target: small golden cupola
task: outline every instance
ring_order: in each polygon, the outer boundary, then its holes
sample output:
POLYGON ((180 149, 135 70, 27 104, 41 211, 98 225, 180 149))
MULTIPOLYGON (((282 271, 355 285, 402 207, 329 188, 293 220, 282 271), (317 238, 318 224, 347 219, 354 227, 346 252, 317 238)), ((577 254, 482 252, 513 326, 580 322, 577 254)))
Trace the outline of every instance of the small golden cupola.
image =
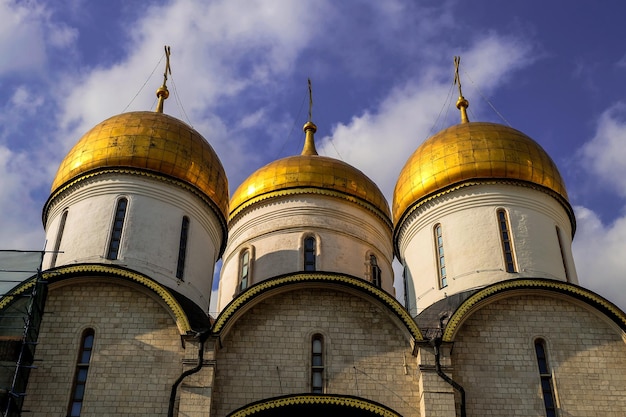
POLYGON ((571 241, 575 228, 575 220, 563 180, 553 160, 537 142, 518 130, 495 123, 471 122, 467 116, 468 100, 463 96, 458 71, 459 59, 455 57, 455 83, 459 88, 459 98, 456 105, 461 115, 461 123, 450 127, 429 138, 409 157, 398 178, 393 195, 394 251, 405 267, 406 307, 415 314, 446 297, 505 280, 523 277, 537 277, 573 282, 577 280, 571 252, 571 241))
POLYGON ((305 141, 301 154, 281 159, 270 163, 256 171, 243 182, 233 194, 230 203, 230 216, 231 220, 244 210, 259 201, 277 196, 295 194, 322 194, 348 200, 366 207, 385 219, 390 217, 389 206, 382 192, 375 183, 359 170, 344 162, 333 158, 318 155, 315 147, 314 134, 317 129, 316 125, 309 121, 304 125, 305 141))
POLYGON ((309 109, 308 120, 303 127, 305 135, 305 141, 301 154, 281 159, 270 163, 256 171, 239 186, 233 195, 230 202, 230 219, 234 218, 243 210, 255 202, 281 194, 306 193, 322 193, 350 200, 363 205, 374 211, 380 216, 386 219, 390 217, 389 206, 383 194, 375 183, 359 170, 344 162, 328 157, 318 155, 315 144, 314 135, 318 128, 312 121, 312 98, 311 83, 309 79, 309 109))
POLYGON ((211 202, 219 214, 226 219, 228 203, 228 184, 224 169, 217 155, 209 143, 194 129, 185 123, 171 116, 157 112, 138 111, 116 115, 100 123, 87 132, 68 153, 62 161, 52 183, 51 192, 52 198, 68 187, 93 176, 114 172, 123 172, 131 174, 157 176, 161 178, 180 181, 181 185, 190 186, 204 198, 211 202))
POLYGON ((375 281, 386 291, 393 293, 393 274, 391 266, 393 251, 391 240, 392 225, 388 203, 378 186, 361 171, 342 161, 317 154, 314 137, 318 127, 312 122, 309 108, 309 119, 304 126, 304 145, 301 153, 269 163, 252 174, 233 193, 230 203, 229 226, 229 241, 225 252, 220 285, 220 309, 249 286, 280 275, 312 270, 347 274, 372 281, 372 276, 376 276, 375 281))
POLYGON ((461 123, 450 127, 429 138, 409 157, 400 174, 394 190, 392 208, 394 225, 398 225, 412 210, 438 193, 454 188, 482 181, 514 183, 537 187, 549 192, 558 199, 573 219, 573 212, 569 204, 564 182, 554 162, 543 148, 535 141, 523 133, 510 127, 494 123, 480 122, 470 122, 467 115, 468 101, 462 94, 460 80, 458 74, 458 56, 456 59, 455 83, 459 85, 459 98, 456 105, 461 114, 461 123))
POLYGON ((147 174, 174 179, 191 186, 213 205, 220 216, 226 218, 228 205, 228 186, 226 174, 219 158, 209 143, 192 127, 177 119, 163 113, 164 102, 169 96, 167 85, 168 74, 171 74, 170 63, 170 48, 166 45, 165 52, 166 63, 163 84, 156 91, 158 102, 155 112, 140 111, 119 114, 100 123, 87 132, 68 153, 61 163, 52 183, 51 192, 52 197, 69 185, 89 177, 108 172, 123 170, 129 173, 147 174))

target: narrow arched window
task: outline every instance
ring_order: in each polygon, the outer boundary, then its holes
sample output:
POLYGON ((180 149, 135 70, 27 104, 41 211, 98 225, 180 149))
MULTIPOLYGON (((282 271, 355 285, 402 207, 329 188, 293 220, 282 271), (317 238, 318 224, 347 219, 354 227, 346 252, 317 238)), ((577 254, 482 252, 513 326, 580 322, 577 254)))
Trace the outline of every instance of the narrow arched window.
POLYGON ((239 286, 239 291, 243 291, 249 286, 250 270, 250 250, 246 248, 240 255, 240 263, 239 286))
POLYGON ((316 271, 316 241, 315 237, 309 236, 304 239, 304 271, 316 271))
POLYGON ((81 415, 82 407, 85 393, 85 389, 90 361, 92 354, 94 342, 94 329, 85 329, 81 338, 81 345, 77 361, 73 385, 67 415, 70 417, 76 417, 81 415))
POLYGON ((324 344, 323 335, 317 334, 312 337, 311 348, 311 393, 323 393, 324 359, 324 344))
POLYGON ((499 209, 497 213, 504 259, 506 272, 516 272, 515 260, 512 246, 512 242, 509 229, 509 223, 507 214, 505 210, 499 209))
POLYGON ((569 272, 567 265, 562 238, 560 227, 556 226, 556 231, 559 247, 563 265, 566 281, 568 282, 570 281, 569 272))
POLYGON ((535 340, 535 349, 537 360, 540 377, 542 394, 543 394, 544 404, 546 411, 546 417, 556 417, 556 405, 552 375, 547 356, 545 340, 540 339, 535 340))
POLYGON ((180 237, 178 258, 176 274, 177 278, 182 280, 184 277, 184 273, 185 263, 187 248, 187 243, 189 230, 189 226, 190 222, 188 217, 184 216, 182 220, 180 237))
POLYGON ((378 264, 375 255, 370 255, 370 271, 372 283, 377 287, 379 288, 382 286, 381 275, 381 269, 378 264))
POLYGON ((404 262, 405 261, 401 262, 404 264, 402 275, 403 280, 404 296, 404 304, 406 309, 410 311, 410 306, 409 285, 409 272, 408 268, 404 262))
POLYGON ((122 198, 118 200, 112 229, 111 234, 109 246, 107 253, 107 259, 114 260, 118 258, 119 250, 121 241, 122 231, 124 223, 128 202, 126 198, 122 198))
POLYGON ((447 276, 445 258, 444 252, 443 235, 441 223, 434 226, 435 242, 435 246, 437 258, 438 273, 439 281, 439 287, 442 288, 447 287, 447 276))
POLYGON ((62 214, 53 250, 51 263, 49 268, 53 268, 56 264, 57 258, 61 243, 68 214, 67 208, 62 214))

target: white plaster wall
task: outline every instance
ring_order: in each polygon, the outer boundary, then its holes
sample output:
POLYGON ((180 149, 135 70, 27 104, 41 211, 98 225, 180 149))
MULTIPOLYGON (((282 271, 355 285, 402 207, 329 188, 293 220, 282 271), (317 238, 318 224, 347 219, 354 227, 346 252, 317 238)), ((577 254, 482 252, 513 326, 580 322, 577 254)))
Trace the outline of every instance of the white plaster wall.
MULTIPOLYGON (((79 263, 96 263, 121 265, 145 274, 191 299, 203 309, 208 309, 214 268, 222 238, 222 232, 215 214, 197 197, 176 186, 147 178, 125 175, 107 175, 83 182, 57 198, 49 213, 46 229, 46 251, 54 249, 62 213, 67 208, 68 214, 59 250, 63 252, 58 254, 55 266, 79 263), (118 199, 122 197, 128 198, 128 202, 120 249, 117 260, 106 259, 112 225, 118 199), (185 267, 183 280, 176 279, 176 275, 182 219, 186 215, 190 220, 185 267)), ((52 254, 47 254, 44 261, 44 269, 51 266, 52 254)))
POLYGON ((473 288, 481 287, 507 279, 534 277, 566 281, 565 271, 555 227, 560 227, 569 276, 569 282, 578 283, 571 251, 571 224, 565 210, 558 201, 543 192, 519 186, 507 185, 480 185, 468 187, 448 193, 416 210, 403 224, 398 239, 399 250, 412 275, 418 312, 444 297, 473 288), (517 270, 514 274, 506 272, 497 214, 499 208, 505 209, 508 214, 517 270), (434 233, 434 226, 438 223, 442 225, 448 286, 440 290, 434 233))
POLYGON ((375 254, 382 273, 382 288, 394 295, 392 262, 393 254, 391 230, 386 223, 372 212, 351 202, 335 198, 308 194, 273 199, 266 203, 259 203, 230 224, 229 241, 224 255, 220 281, 218 309, 223 309, 237 293, 239 274, 239 257, 242 250, 249 247, 253 254, 250 285, 278 275, 303 271, 303 238, 307 235, 315 235, 318 245, 316 270, 344 273, 370 281, 369 254, 375 254))

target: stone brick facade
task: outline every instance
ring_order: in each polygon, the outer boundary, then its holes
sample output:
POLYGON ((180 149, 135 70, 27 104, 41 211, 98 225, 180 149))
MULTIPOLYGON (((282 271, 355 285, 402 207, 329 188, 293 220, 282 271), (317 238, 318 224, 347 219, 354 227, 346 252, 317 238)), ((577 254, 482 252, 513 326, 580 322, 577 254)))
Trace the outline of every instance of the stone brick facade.
POLYGON ((138 288, 113 281, 103 282, 90 278, 82 280, 69 280, 51 287, 46 305, 46 312, 42 324, 36 356, 38 368, 31 372, 24 409, 31 411, 33 416, 65 417, 67 413, 82 332, 89 327, 95 330, 94 348, 89 366, 84 403, 81 416, 149 416, 166 415, 171 385, 182 372, 183 350, 178 330, 173 319, 157 301, 138 288))
POLYGON ((353 395, 381 403, 405 416, 418 417, 420 413, 417 372, 409 341, 382 308, 355 295, 330 289, 302 288, 273 296, 261 302, 245 313, 221 341, 223 347, 216 352, 217 363, 212 415, 221 417, 236 409, 254 401, 282 395, 311 392, 311 337, 320 333, 324 338, 324 385, 326 394, 353 395))
POLYGON ((534 344, 535 339, 542 338, 546 343, 548 360, 552 371, 559 416, 583 416, 622 417, 626 410, 626 345, 621 331, 606 317, 577 301, 536 295, 521 295, 498 300, 478 310, 462 325, 455 339, 452 360, 454 368, 453 377, 466 389, 468 416, 545 416, 540 380, 534 344))

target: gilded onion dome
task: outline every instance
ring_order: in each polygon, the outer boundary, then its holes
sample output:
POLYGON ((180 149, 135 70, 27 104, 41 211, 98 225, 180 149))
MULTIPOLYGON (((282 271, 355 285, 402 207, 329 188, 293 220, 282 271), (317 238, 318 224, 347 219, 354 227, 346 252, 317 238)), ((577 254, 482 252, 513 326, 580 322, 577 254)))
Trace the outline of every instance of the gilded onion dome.
POLYGON ((313 136, 317 127, 311 122, 307 122, 304 127, 306 135, 304 148, 301 155, 293 156, 274 161, 256 171, 242 183, 234 193, 230 202, 230 216, 231 220, 244 209, 257 202, 277 196, 308 193, 335 196, 356 202, 372 209, 388 223, 390 223, 390 212, 388 204, 383 194, 374 182, 359 170, 344 162, 328 157, 318 155, 315 146, 313 136))
POLYGON ((206 140, 195 130, 180 120, 159 112, 131 112, 114 116, 102 122, 87 132, 69 152, 61 163, 51 187, 51 199, 70 184, 99 173, 116 172, 142 173, 180 181, 191 186, 213 204, 225 221, 228 209, 228 186, 225 171, 216 153, 206 140))
POLYGON ((394 191, 393 204, 394 225, 398 225, 411 209, 435 194, 473 181, 516 182, 537 186, 551 193, 562 203, 572 220, 573 216, 563 180, 554 162, 540 145, 520 131, 499 124, 479 122, 466 122, 451 127, 438 133, 424 142, 410 157, 401 172, 394 191))

